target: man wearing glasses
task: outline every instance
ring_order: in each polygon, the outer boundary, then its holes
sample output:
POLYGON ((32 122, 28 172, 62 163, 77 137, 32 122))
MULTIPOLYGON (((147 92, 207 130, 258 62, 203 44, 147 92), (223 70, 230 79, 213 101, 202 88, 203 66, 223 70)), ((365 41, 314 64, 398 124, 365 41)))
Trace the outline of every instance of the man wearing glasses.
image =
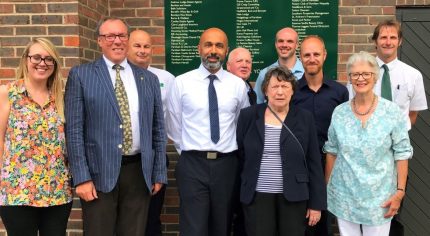
POLYGON ((66 134, 68 156, 76 193, 81 200, 83 214, 84 234, 94 236, 144 236, 151 193, 156 194, 167 181, 165 151, 166 139, 160 90, 157 77, 149 71, 141 69, 126 61, 129 35, 129 28, 123 20, 110 17, 100 21, 96 29, 99 45, 104 55, 99 60, 72 68, 67 81, 65 98, 66 134))

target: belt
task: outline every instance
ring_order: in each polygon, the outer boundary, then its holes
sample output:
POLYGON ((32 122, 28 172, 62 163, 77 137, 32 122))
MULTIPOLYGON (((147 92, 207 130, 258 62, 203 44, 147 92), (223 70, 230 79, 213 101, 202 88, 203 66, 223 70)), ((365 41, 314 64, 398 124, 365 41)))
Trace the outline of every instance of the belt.
POLYGON ((125 165, 141 161, 141 153, 136 153, 138 154, 130 155, 123 155, 121 161, 121 165, 125 165))
POLYGON ((223 153, 215 151, 204 151, 191 150, 187 151, 181 151, 183 152, 192 155, 205 158, 210 160, 214 160, 218 158, 230 156, 235 156, 237 152, 236 150, 228 153, 223 153))

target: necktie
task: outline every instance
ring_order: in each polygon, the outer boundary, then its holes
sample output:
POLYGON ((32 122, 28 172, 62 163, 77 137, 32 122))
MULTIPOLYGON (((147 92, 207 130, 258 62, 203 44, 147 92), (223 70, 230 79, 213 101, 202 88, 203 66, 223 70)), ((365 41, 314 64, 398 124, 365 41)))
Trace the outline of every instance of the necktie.
POLYGON ((116 71, 115 89, 115 93, 118 103, 120 109, 120 113, 122 118, 123 142, 123 146, 122 151, 123 149, 123 154, 127 154, 130 152, 132 145, 132 135, 131 122, 129 106, 127 95, 124 84, 123 83, 120 76, 120 70, 124 69, 122 66, 118 65, 114 65, 113 67, 116 71))
POLYGON ((384 70, 381 86, 381 96, 386 99, 392 101, 391 83, 390 80, 389 69, 387 65, 385 64, 381 66, 385 69, 384 70))
POLYGON ((211 139, 214 143, 218 142, 220 138, 219 123, 218 104, 216 91, 214 85, 214 80, 217 79, 217 76, 212 74, 207 77, 211 80, 210 81, 208 88, 209 108, 210 127, 211 133, 211 139))
POLYGON ((247 95, 248 93, 249 101, 250 105, 254 105, 256 102, 256 93, 253 89, 251 84, 250 84, 249 80, 245 80, 246 84, 247 84, 249 89, 247 95))

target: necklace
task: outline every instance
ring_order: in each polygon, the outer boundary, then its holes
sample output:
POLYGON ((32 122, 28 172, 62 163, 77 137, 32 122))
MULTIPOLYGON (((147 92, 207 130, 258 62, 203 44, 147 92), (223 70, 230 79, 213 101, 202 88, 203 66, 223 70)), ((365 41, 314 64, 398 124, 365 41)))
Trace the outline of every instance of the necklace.
POLYGON ((365 116, 369 114, 373 108, 376 100, 376 95, 373 95, 372 103, 371 104, 368 110, 363 113, 361 113, 357 110, 355 100, 355 96, 352 101, 353 102, 352 106, 353 104, 353 110, 355 114, 356 112, 356 114, 361 116, 365 116))

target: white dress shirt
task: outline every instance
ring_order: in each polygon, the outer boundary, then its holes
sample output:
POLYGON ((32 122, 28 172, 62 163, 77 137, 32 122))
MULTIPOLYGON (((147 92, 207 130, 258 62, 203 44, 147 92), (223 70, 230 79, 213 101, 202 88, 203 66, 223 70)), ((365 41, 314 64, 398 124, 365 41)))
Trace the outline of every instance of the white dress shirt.
POLYGON ((222 69, 222 68, 215 74, 218 78, 214 82, 218 102, 220 133, 220 139, 217 144, 213 143, 211 139, 208 93, 209 79, 208 77, 211 73, 201 65, 198 69, 193 70, 179 76, 173 82, 168 95, 167 102, 167 129, 169 136, 174 142, 175 146, 179 153, 183 150, 216 151, 225 153, 237 150, 236 135, 236 126, 239 113, 242 108, 249 106, 246 86, 242 79, 222 69))
MULTIPOLYGON (((139 111, 138 92, 133 72, 130 66, 126 60, 125 60, 119 64, 125 69, 120 71, 120 75, 126 91, 129 105, 131 122, 132 130, 132 147, 129 154, 132 155, 140 152, 140 138, 139 111)), ((103 55, 103 57, 107 65, 108 70, 110 75, 113 86, 115 89, 116 81, 116 70, 112 68, 115 64, 108 59, 103 55)))
POLYGON ((148 70, 156 75, 157 75, 160 85, 161 94, 163 106, 164 118, 166 121, 166 111, 167 113, 166 106, 166 102, 167 94, 172 83, 175 77, 170 73, 168 71, 149 66, 148 65, 148 70))

